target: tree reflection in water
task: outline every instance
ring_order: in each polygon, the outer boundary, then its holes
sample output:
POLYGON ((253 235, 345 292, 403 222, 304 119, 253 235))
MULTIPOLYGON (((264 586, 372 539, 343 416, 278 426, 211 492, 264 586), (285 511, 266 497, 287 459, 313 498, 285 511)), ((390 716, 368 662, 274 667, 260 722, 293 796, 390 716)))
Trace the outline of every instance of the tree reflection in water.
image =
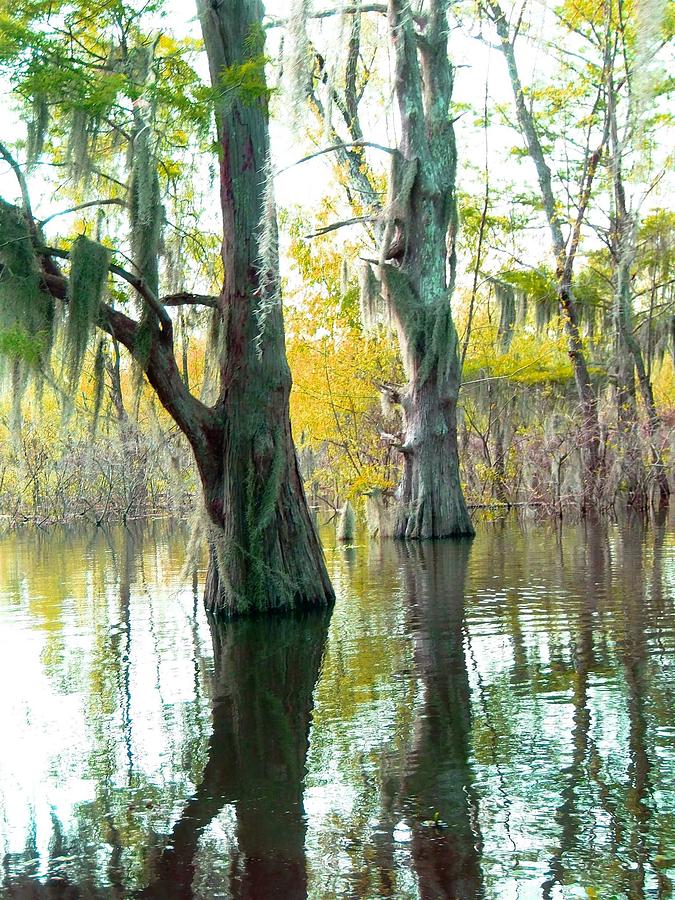
POLYGON ((208 759, 201 782, 175 825, 167 847, 151 866, 150 884, 140 896, 161 898, 191 897, 197 847, 201 834, 227 803, 236 809, 236 844, 229 867, 229 891, 232 898, 305 898, 308 891, 304 851, 306 824, 303 805, 303 784, 313 697, 327 633, 329 614, 314 613, 299 617, 234 622, 224 625, 210 621, 214 647, 213 732, 208 745, 208 759))
POLYGON ((403 777, 402 794, 406 797, 403 806, 412 828, 412 853, 422 900, 437 898, 464 898, 468 900, 481 896, 478 818, 471 771, 468 761, 471 729, 470 692, 463 638, 465 583, 471 548, 470 540, 403 545, 400 549, 416 674, 424 689, 424 702, 416 717, 413 738, 403 777))
POLYGON ((0 896, 11 898, 268 898, 394 898, 404 900, 582 896, 587 890, 632 900, 671 896, 675 838, 673 712, 675 632, 673 537, 665 522, 531 528, 512 521, 482 526, 474 543, 359 543, 333 550, 332 567, 339 598, 329 628, 325 618, 242 622, 210 630, 202 612, 198 579, 191 590, 179 577, 186 539, 177 523, 148 523, 105 533, 70 529, 10 534, 0 542, 0 726, 0 896))

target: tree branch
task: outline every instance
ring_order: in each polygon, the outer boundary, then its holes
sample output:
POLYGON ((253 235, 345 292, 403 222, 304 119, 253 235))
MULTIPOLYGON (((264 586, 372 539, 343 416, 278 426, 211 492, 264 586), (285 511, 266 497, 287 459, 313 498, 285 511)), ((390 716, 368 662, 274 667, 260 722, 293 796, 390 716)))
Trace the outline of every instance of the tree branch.
POLYGON ((166 295, 160 298, 160 302, 165 306, 198 305, 211 308, 218 308, 219 304, 219 297, 212 295, 195 294, 188 292, 177 292, 177 293, 166 295))
POLYGON ((39 221, 42 226, 56 218, 62 216, 84 209, 99 206, 115 205, 125 207, 126 205, 124 200, 117 198, 111 198, 107 199, 102 199, 85 202, 54 213, 39 221))
POLYGON ((369 147, 394 155, 398 153, 398 150, 376 143, 364 140, 359 140, 355 141, 335 144, 308 155, 281 169, 277 170, 276 175, 283 173, 301 164, 328 153, 334 152, 353 147, 369 147))
MULTIPOLYGON (((138 341, 139 323, 125 314, 101 302, 96 325, 125 347, 142 367, 159 400, 192 445, 198 458, 207 451, 208 435, 221 427, 217 412, 204 404, 188 391, 178 370, 171 342, 153 339, 150 349, 139 356, 138 341)), ((42 277, 43 288, 57 299, 68 302, 68 279, 58 272, 56 263, 52 263, 55 271, 43 272, 42 277)), ((67 259, 67 251, 55 251, 53 255, 67 259)), ((139 280, 130 276, 133 281, 139 280)))
POLYGON ((14 172, 20 188, 25 215, 26 215, 32 237, 35 238, 37 233, 37 229, 32 211, 30 197, 26 180, 19 164, 5 145, 0 142, 0 154, 10 166, 14 172))
MULTIPOLYGON (((387 11, 387 4, 379 3, 366 3, 365 5, 357 4, 313 12, 309 15, 311 19, 324 19, 340 15, 346 15, 360 13, 375 13, 386 15, 387 11)), ((287 18, 273 17, 268 17, 264 27, 268 29, 285 26, 289 21, 287 18)))
POLYGON ((338 229, 355 224, 365 222, 373 222, 378 216, 370 215, 358 216, 345 220, 336 222, 317 230, 316 232, 305 235, 306 239, 322 236, 338 229))

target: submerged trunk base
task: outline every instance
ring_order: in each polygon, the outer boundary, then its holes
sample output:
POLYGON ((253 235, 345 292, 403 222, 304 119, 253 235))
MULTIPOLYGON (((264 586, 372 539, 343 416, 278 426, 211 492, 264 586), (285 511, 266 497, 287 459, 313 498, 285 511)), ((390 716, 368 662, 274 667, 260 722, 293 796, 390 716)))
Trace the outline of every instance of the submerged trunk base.
MULTIPOLYGON (((463 495, 460 479, 456 428, 456 403, 450 402, 429 404, 418 402, 430 398, 418 396, 413 416, 408 413, 407 431, 409 436, 404 447, 404 470, 394 533, 395 538, 405 540, 423 540, 474 536, 475 532, 463 495)), ((436 399, 436 391, 426 392, 436 399)))
POLYGON ((312 587, 299 586, 295 589, 281 589, 284 578, 280 576, 279 589, 268 594, 265 603, 252 603, 246 594, 234 594, 227 579, 221 579, 220 566, 213 551, 210 551, 204 593, 204 603, 206 611, 217 621, 231 621, 243 618, 274 614, 289 614, 306 610, 328 609, 334 604, 335 596, 329 582, 316 586, 316 569, 309 573, 307 581, 312 587))
POLYGON ((300 609, 317 609, 329 607, 334 601, 334 592, 328 576, 318 535, 308 509, 290 433, 290 425, 286 419, 286 428, 277 429, 276 440, 265 445, 266 452, 253 453, 244 441, 239 441, 230 453, 224 453, 227 464, 216 485, 205 491, 207 502, 209 556, 204 598, 206 610, 221 621, 270 613, 291 613, 300 609), (218 524, 212 521, 222 509, 218 524), (222 502, 208 502, 214 498, 225 498, 222 502))

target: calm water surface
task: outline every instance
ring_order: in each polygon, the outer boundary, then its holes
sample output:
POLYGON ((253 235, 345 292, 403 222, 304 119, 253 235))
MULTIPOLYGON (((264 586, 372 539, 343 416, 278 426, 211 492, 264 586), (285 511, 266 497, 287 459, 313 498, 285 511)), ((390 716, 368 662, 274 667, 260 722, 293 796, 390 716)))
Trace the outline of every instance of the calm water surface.
POLYGON ((675 538, 667 526, 526 527, 511 521, 481 525, 476 541, 412 546, 361 542, 345 549, 325 535, 329 565, 339 599, 331 616, 234 624, 212 632, 200 607, 201 573, 183 579, 185 526, 168 522, 93 532, 58 530, 14 534, 0 540, 0 896, 35 898, 424 898, 671 898, 675 866, 675 538))

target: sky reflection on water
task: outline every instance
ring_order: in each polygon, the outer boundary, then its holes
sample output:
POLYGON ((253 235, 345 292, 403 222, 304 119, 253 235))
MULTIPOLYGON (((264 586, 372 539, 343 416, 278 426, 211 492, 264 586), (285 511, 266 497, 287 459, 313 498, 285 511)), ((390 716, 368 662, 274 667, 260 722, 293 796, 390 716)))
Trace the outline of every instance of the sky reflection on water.
POLYGON ((239 624, 211 629, 201 608, 199 575, 192 584, 180 580, 186 536, 184 525, 165 521, 95 532, 67 529, 11 534, 0 541, 0 859, 0 897, 467 898, 670 897, 675 869, 675 667, 675 541, 665 524, 646 531, 636 523, 607 526, 524 526, 512 521, 481 524, 476 541, 407 545, 363 541, 346 549, 324 535, 338 602, 332 615, 239 624))

